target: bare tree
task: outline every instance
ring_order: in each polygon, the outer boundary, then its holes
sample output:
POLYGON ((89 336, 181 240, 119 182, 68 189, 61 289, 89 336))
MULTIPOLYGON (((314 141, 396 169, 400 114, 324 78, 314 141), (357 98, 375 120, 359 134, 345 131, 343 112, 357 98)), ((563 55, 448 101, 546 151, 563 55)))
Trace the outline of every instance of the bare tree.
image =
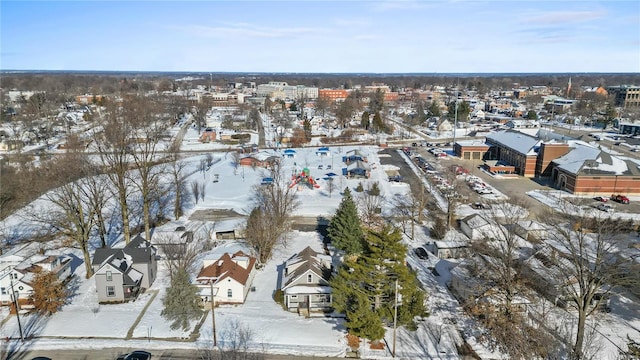
POLYGON ((484 275, 493 285, 493 293, 499 295, 500 312, 509 319, 513 312, 513 302, 515 298, 524 296, 528 293, 528 289, 519 270, 519 249, 524 246, 525 240, 516 234, 516 227, 527 218, 528 212, 525 208, 524 199, 512 198, 511 202, 494 203, 488 213, 483 219, 489 223, 481 239, 472 242, 472 246, 475 251, 486 256, 491 259, 483 269, 484 275))
POLYGON ((549 212, 543 215, 543 221, 548 227, 548 237, 553 242, 559 258, 556 264, 561 270, 556 275, 560 284, 564 284, 563 292, 568 305, 576 311, 577 319, 575 335, 570 358, 578 360, 586 358, 585 345, 587 330, 586 325, 588 320, 607 300, 611 294, 622 286, 628 285, 633 279, 631 272, 634 261, 628 254, 624 254, 623 250, 627 245, 623 231, 617 222, 605 214, 595 213, 588 213, 576 214, 572 212, 549 212))
POLYGON ((197 204, 200 198, 200 191, 201 187, 199 183, 195 180, 191 182, 191 192, 194 198, 196 204, 197 204))
POLYGON ((277 245, 285 244, 286 240, 285 235, 290 229, 290 218, 292 214, 299 205, 294 189, 290 187, 279 163, 274 163, 271 172, 272 183, 266 186, 256 185, 253 190, 255 202, 255 206, 250 215, 246 225, 245 234, 247 241, 256 254, 260 263, 263 263, 270 259, 273 250, 277 245))
POLYGON ((107 233, 105 222, 105 218, 103 213, 109 199, 109 188, 110 184, 107 178, 100 175, 96 175, 97 171, 93 170, 91 174, 84 179, 86 193, 89 203, 92 207, 95 218, 95 222, 101 242, 101 247, 106 247, 107 245, 106 237, 107 233))
POLYGON ((151 238, 151 217, 150 213, 155 192, 157 192, 159 185, 159 179, 162 172, 162 167, 156 165, 159 160, 158 155, 158 142, 162 133, 166 130, 168 123, 166 120, 159 117, 159 110, 149 98, 140 97, 131 100, 131 103, 126 104, 132 108, 130 112, 130 119, 133 124, 136 135, 135 141, 131 141, 133 163, 135 167, 136 171, 134 172, 136 176, 131 183, 135 185, 141 196, 143 208, 143 219, 145 235, 146 240, 151 238))
POLYGON ((421 224, 424 216, 423 214, 426 207, 427 197, 423 187, 421 183, 417 183, 417 191, 411 193, 407 196, 395 196, 393 203, 396 210, 394 214, 395 219, 401 222, 403 232, 406 232, 406 226, 408 222, 410 226, 410 237, 413 241, 415 237, 415 229, 416 223, 421 224))
POLYGON ((204 183, 199 183, 199 189, 198 191, 200 195, 202 201, 204 201, 206 193, 206 184, 204 183))
POLYGON ((356 201, 358 205, 360 214, 363 222, 366 226, 370 227, 381 223, 382 220, 381 215, 381 209, 384 199, 380 192, 379 188, 375 182, 373 185, 369 184, 367 189, 361 192, 356 195, 356 201))
POLYGON ((107 112, 103 124, 103 132, 94 134, 95 139, 102 164, 105 168, 106 173, 114 188, 114 194, 117 198, 120 209, 124 240, 128 244, 131 238, 129 219, 129 208, 127 200, 130 192, 130 185, 127 175, 130 165, 130 159, 131 134, 135 132, 125 108, 118 103, 112 102, 107 105, 107 112))
POLYGON ((188 192, 186 180, 188 176, 186 169, 188 164, 186 161, 178 160, 178 156, 179 146, 170 146, 169 153, 172 161, 169 168, 169 171, 171 175, 170 188, 175 194, 174 198, 173 215, 177 219, 183 215, 183 206, 186 196, 184 195, 188 192))
POLYGON ((34 213, 30 216, 38 221, 48 224, 81 250, 83 254, 86 273, 86 278, 92 277, 93 273, 89 251, 89 244, 91 231, 95 223, 96 218, 95 214, 96 210, 92 205, 88 195, 90 188, 84 178, 78 181, 66 184, 46 194, 46 198, 53 204, 50 211, 42 211, 42 209, 34 209, 34 213))
POLYGON ((210 346, 206 346, 199 349, 201 360, 261 360, 265 358, 263 352, 251 352, 250 346, 256 342, 256 333, 249 327, 242 324, 236 319, 226 322, 220 333, 219 343, 217 348, 210 346))
POLYGON ((211 167, 213 164, 213 159, 214 159, 212 154, 210 153, 208 153, 205 158, 207 167, 211 167))
POLYGON ((165 262, 169 271, 170 278, 181 269, 190 272, 202 250, 202 243, 193 239, 193 234, 186 233, 184 237, 181 238, 176 234, 160 232, 161 233, 154 234, 153 241, 158 247, 164 255, 165 262))

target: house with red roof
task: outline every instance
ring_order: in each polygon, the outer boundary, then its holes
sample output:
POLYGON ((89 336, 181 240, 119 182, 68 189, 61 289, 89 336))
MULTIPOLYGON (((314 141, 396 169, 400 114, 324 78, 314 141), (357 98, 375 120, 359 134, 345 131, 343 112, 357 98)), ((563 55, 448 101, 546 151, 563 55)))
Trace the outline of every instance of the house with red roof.
POLYGON ((204 303, 211 303, 212 289, 215 303, 244 303, 250 288, 256 272, 255 266, 256 258, 246 254, 242 251, 238 251, 232 254, 228 253, 223 253, 220 257, 211 259, 204 258, 202 268, 196 278, 194 283, 200 290, 200 295, 204 303))

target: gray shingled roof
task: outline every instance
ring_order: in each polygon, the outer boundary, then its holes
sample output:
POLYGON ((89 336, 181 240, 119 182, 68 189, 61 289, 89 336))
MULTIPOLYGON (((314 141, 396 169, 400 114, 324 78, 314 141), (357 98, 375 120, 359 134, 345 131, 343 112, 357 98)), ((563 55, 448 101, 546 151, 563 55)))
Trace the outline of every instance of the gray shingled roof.
POLYGON ((535 153, 534 149, 540 142, 537 138, 518 131, 507 130, 489 134, 485 137, 489 144, 496 144, 508 148, 525 155, 534 155, 535 153))
POLYGON ((288 267, 294 264, 302 263, 293 271, 288 274, 282 287, 284 289, 296 279, 303 275, 305 273, 310 270, 327 281, 329 280, 331 273, 331 269, 327 269, 326 267, 322 266, 321 262, 317 259, 319 253, 308 247, 307 247, 297 254, 293 256, 286 262, 285 266, 288 267))

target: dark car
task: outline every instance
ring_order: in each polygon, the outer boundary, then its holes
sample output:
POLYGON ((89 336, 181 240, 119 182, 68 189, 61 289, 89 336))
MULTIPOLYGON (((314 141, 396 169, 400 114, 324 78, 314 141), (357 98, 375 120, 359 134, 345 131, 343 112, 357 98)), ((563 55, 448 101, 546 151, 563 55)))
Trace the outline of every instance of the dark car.
POLYGON ((423 259, 428 259, 428 255, 427 251, 423 248, 421 247, 419 247, 415 249, 414 252, 418 258, 423 259))
POLYGON ((47 357, 40 356, 38 357, 33 358, 30 360, 52 360, 51 358, 47 357))
POLYGON ((144 351, 140 350, 136 350, 136 351, 121 355, 116 359, 119 360, 147 360, 151 359, 151 353, 144 351))

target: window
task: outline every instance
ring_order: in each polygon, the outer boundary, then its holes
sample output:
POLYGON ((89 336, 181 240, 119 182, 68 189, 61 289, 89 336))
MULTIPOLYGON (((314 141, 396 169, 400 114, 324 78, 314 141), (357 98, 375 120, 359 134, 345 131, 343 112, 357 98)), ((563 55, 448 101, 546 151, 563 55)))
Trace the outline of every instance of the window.
POLYGON ((106 292, 108 297, 114 297, 115 295, 115 287, 113 286, 107 286, 106 288, 106 292))
POLYGON ((0 287, 0 292, 2 295, 6 295, 7 293, 6 288, 2 287, 1 289, 0 287))
POLYGON ((112 281, 112 272, 110 271, 106 271, 106 281, 112 281))
POLYGON ((232 289, 228 289, 227 293, 227 297, 230 298, 232 298, 233 294, 232 293, 232 289))
POLYGON ((296 299, 299 297, 296 295, 291 295, 291 299, 296 299))
POLYGON ((307 283, 312 283, 313 279, 313 275, 312 274, 308 274, 307 279, 307 283))

